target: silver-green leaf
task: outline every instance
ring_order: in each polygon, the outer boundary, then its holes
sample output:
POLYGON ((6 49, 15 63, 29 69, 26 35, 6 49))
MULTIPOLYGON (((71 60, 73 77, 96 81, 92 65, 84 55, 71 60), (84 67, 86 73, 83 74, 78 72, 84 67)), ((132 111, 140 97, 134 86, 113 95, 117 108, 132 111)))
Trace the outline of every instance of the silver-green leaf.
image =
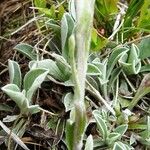
POLYGON ((21 87, 22 79, 21 74, 20 67, 18 63, 14 61, 10 60, 8 62, 9 75, 10 77, 10 83, 12 84, 16 84, 20 89, 21 87))

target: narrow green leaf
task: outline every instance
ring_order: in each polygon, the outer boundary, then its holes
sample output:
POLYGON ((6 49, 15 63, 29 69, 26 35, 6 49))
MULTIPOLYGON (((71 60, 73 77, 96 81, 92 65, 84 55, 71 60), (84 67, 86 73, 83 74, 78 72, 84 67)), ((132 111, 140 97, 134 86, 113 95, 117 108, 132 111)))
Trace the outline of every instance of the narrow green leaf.
POLYGON ((74 138, 74 131, 75 123, 74 123, 70 120, 68 120, 66 124, 66 144, 68 148, 68 150, 73 150, 74 138))
POLYGON ((147 138, 150 138, 150 116, 147 116, 147 138))
POLYGON ((149 23, 150 17, 150 0, 144 0, 144 3, 141 9, 140 16, 138 20, 138 27, 145 28, 146 29, 150 29, 150 21, 149 23))
POLYGON ((39 112, 40 111, 39 106, 40 105, 32 105, 28 107, 30 114, 34 114, 39 112))
POLYGON ((142 6, 143 6, 144 2, 144 0, 139 0, 141 1, 137 0, 132 0, 131 2, 130 0, 129 7, 128 8, 125 16, 124 27, 131 27, 132 26, 132 22, 134 18, 135 17, 136 17, 138 12, 140 11, 142 6))
POLYGON ((120 74, 121 72, 121 68, 119 67, 117 68, 115 68, 112 72, 110 80, 109 79, 108 91, 110 91, 114 83, 120 74))

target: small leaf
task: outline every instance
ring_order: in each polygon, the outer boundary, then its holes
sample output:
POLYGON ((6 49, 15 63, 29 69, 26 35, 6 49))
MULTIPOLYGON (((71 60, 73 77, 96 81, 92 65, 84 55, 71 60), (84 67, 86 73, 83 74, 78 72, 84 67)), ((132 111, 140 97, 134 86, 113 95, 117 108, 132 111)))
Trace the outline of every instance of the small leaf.
POLYGON ((34 3, 36 7, 45 8, 46 6, 46 0, 34 0, 34 3))
MULTIPOLYGON (((59 81, 64 81, 68 80, 68 76, 65 76, 58 67, 55 61, 54 61, 50 59, 43 59, 45 60, 37 61, 31 61, 29 65, 31 69, 32 68, 37 68, 46 69, 48 70, 50 75, 54 77, 56 79, 61 80, 59 81)), ((66 66, 66 72, 68 68, 66 66)), ((68 73, 69 75, 69 72, 68 73)))
POLYGON ((142 40, 138 45, 138 47, 140 51, 140 58, 143 59, 150 57, 150 52, 149 48, 150 42, 150 38, 146 38, 142 40))
POLYGON ((66 112, 70 110, 74 107, 74 98, 72 93, 67 93, 64 97, 64 103, 66 112))
POLYGON ((14 61, 10 60, 8 62, 9 73, 10 79, 10 83, 15 84, 20 88, 21 88, 22 79, 21 74, 20 68, 18 63, 14 61))
POLYGON ((102 63, 98 60, 96 59, 92 61, 93 64, 98 67, 101 73, 100 77, 98 77, 99 80, 101 84, 102 85, 108 82, 107 77, 107 71, 106 73, 107 69, 107 64, 108 60, 106 58, 102 63))
POLYGON ((59 34, 61 29, 57 22, 53 19, 51 19, 46 22, 44 23, 48 26, 46 27, 49 27, 59 34))
POLYGON ((69 13, 65 13, 62 18, 61 23, 61 34, 62 48, 62 54, 65 59, 67 59, 68 53, 68 39, 71 35, 73 33, 74 27, 74 21, 70 15, 69 13))
POLYGON ((60 56, 62 55, 54 54, 53 52, 52 56, 55 58, 56 62, 57 65, 59 69, 65 77, 69 79, 69 78, 71 74, 71 67, 70 66, 64 58, 65 57, 60 56))
POLYGON ((94 112, 93 110, 93 114, 97 124, 97 126, 99 130, 102 135, 103 139, 106 139, 108 135, 108 131, 107 126, 105 122, 100 115, 96 109, 94 112))
POLYGON ((119 133, 122 137, 127 130, 128 128, 128 125, 126 124, 122 124, 124 125, 121 125, 116 128, 115 128, 114 132, 119 133))
POLYGON ((89 135, 86 141, 85 148, 84 150, 93 150, 93 139, 92 135, 89 135))
POLYGON ((15 115, 11 116, 7 115, 4 119, 3 117, 3 122, 11 122, 15 121, 18 117, 18 115, 15 115))
POLYGON ((45 79, 48 73, 48 71, 44 69, 33 69, 35 70, 31 70, 25 75, 24 80, 24 88, 26 92, 26 96, 29 100, 31 102, 33 94, 34 94, 37 89, 38 88, 39 88, 41 84, 45 79))
POLYGON ((87 75, 86 78, 89 83, 98 91, 99 91, 99 85, 95 79, 93 79, 95 78, 87 75))
POLYGON ((110 91, 114 83, 120 74, 121 72, 121 68, 119 67, 117 68, 115 68, 112 72, 110 80, 109 79, 108 91, 110 91))
POLYGON ((134 144, 136 141, 136 140, 133 134, 131 134, 130 139, 130 145, 134 144))
POLYGON ((27 57, 32 60, 36 60, 37 55, 34 51, 33 49, 34 49, 32 46, 24 43, 21 43, 17 45, 13 48, 15 49, 19 52, 26 56, 27 57))
POLYGON ((113 150, 127 150, 125 146, 122 142, 115 142, 114 147, 113 145, 113 150))
POLYGON ((36 7, 37 10, 39 10, 39 12, 49 17, 50 18, 55 18, 56 17, 55 10, 55 6, 53 4, 50 9, 48 8, 36 7))
POLYGON ((108 144, 111 145, 117 140, 119 139, 121 135, 119 133, 113 132, 111 133, 110 133, 107 139, 108 144))
POLYGON ((138 74, 141 68, 141 58, 140 60, 139 55, 140 51, 139 53, 139 48, 134 44, 133 43, 129 51, 127 52, 129 53, 125 53, 120 57, 119 62, 123 69, 126 73, 127 74, 138 74))
POLYGON ((14 102, 15 100, 15 102, 18 106, 20 109, 20 110, 23 114, 26 113, 27 110, 26 110, 28 107, 28 101, 25 96, 21 91, 20 93, 20 89, 14 84, 9 84, 5 86, 1 89, 5 92, 3 93, 6 93, 14 102))
POLYGON ((107 68, 107 80, 111 74, 112 71, 115 65, 118 61, 120 57, 124 54, 126 54, 129 49, 128 49, 124 47, 116 47, 111 54, 108 60, 108 61, 107 65, 108 63, 107 68))
POLYGON ((88 63, 87 75, 96 76, 101 75, 102 74, 100 70, 96 65, 88 63))

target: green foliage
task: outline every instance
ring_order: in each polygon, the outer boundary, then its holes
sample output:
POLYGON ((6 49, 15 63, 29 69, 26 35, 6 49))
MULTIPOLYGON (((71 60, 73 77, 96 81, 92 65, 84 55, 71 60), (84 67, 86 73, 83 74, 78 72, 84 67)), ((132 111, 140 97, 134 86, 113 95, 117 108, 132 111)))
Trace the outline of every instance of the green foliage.
POLYGON ((144 3, 144 0, 139 0, 141 1, 137 0, 131 0, 131 1, 127 10, 125 17, 124 27, 131 27, 132 25, 133 18, 137 16, 137 14, 140 10, 142 7, 144 3))
POLYGON ((102 138, 103 139, 99 138, 99 144, 97 143, 97 147, 100 144, 101 145, 102 143, 100 142, 103 142, 103 145, 111 146, 114 145, 113 148, 117 150, 115 147, 118 147, 118 143, 121 143, 122 146, 123 144, 123 147, 128 147, 127 145, 122 143, 122 142, 119 142, 119 139, 120 141, 123 135, 124 135, 128 128, 128 125, 126 124, 121 125, 117 127, 111 132, 109 129, 107 124, 108 124, 105 119, 107 119, 106 117, 104 120, 104 118, 103 114, 99 113, 101 112, 97 110, 94 110, 93 113, 94 117, 96 121, 97 127, 99 131, 99 136, 100 134, 102 138))
MULTIPOLYGON (((59 0, 54 1, 38 0, 34 0, 34 3, 37 15, 42 14, 37 22, 38 27, 43 39, 34 47, 28 44, 22 43, 16 45, 14 49, 29 58, 29 71, 24 74, 23 82, 19 65, 16 61, 8 60, 8 67, 10 79, 10 83, 2 88, 3 92, 7 94, 18 106, 22 115, 30 116, 43 109, 37 105, 33 105, 32 100, 36 94, 37 89, 43 87, 44 92, 50 90, 51 85, 61 89, 58 97, 62 95, 62 102, 64 106, 63 112, 60 111, 59 118, 60 122, 53 118, 49 122, 49 128, 56 131, 54 132, 60 136, 60 143, 65 143, 69 150, 79 150, 83 149, 87 150, 100 149, 127 150, 132 150, 137 143, 141 144, 143 149, 149 148, 150 134, 150 118, 148 115, 150 112, 149 102, 148 102, 150 90, 150 65, 149 61, 150 53, 149 47, 150 43, 150 39, 148 34, 149 30, 149 0, 130 0, 130 2, 122 3, 117 0, 96 0, 95 5, 93 0, 83 0, 79 2, 72 0, 68 2, 59 0), (93 132, 93 125, 95 130, 96 123, 96 132, 93 132), (67 3, 69 7, 67 11, 66 7, 67 3), (59 134, 59 126, 62 130, 59 134), (60 118, 64 114, 64 119, 60 118), (115 27, 118 22, 118 28, 115 27)), ((25 132, 26 126, 25 119, 20 119, 13 131, 21 138, 25 132)), ((7 105, 0 105, 0 110, 12 112, 12 108, 7 105)), ((3 121, 12 121, 16 120, 16 115, 11 118, 8 115, 3 121)))
POLYGON ((12 81, 14 81, 9 84, 3 87, 2 90, 17 104, 20 110, 21 114, 25 114, 28 115, 29 113, 32 114, 36 113, 40 111, 38 105, 32 105, 32 99, 33 95, 38 88, 39 88, 41 84, 45 79, 48 73, 48 71, 43 69, 35 69, 31 70, 25 75, 24 80, 23 89, 21 92, 21 74, 19 66, 16 62, 12 61, 9 61, 9 69, 11 80, 12 81), (17 79, 13 78, 15 77, 18 77, 19 84, 18 85, 17 79), (15 69, 13 68, 17 66, 17 69, 15 69), (17 86, 19 85, 20 87, 17 86))
POLYGON ((149 24, 150 16, 150 1, 148 0, 144 0, 144 4, 142 6, 139 19, 138 20, 138 27, 148 29, 150 29, 150 22, 149 24))
POLYGON ((45 8, 46 6, 46 0, 34 0, 34 3, 36 7, 45 8))
POLYGON ((107 45, 108 41, 108 39, 99 34, 98 34, 97 30, 93 28, 92 32, 91 41, 91 50, 94 51, 99 51, 107 45))

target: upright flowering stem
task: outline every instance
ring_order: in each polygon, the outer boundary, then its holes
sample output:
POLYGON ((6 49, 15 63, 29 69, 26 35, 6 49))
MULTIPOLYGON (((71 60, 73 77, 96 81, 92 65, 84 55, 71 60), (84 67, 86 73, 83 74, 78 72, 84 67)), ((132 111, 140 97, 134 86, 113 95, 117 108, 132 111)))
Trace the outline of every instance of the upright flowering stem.
POLYGON ((73 135, 72 140, 73 138, 72 143, 70 142, 69 150, 81 150, 83 145, 82 142, 85 129, 87 123, 86 116, 86 110, 84 101, 85 91, 85 86, 87 67, 87 61, 89 54, 90 45, 91 37, 91 33, 93 21, 94 7, 94 1, 96 0, 73 0, 73 1, 75 8, 75 13, 76 17, 75 28, 73 35, 70 37, 69 41, 70 49, 71 53, 73 53, 75 59, 72 59, 72 64, 71 62, 73 76, 74 84, 75 84, 74 89, 74 110, 71 111, 71 117, 70 125, 68 128, 68 133, 72 129, 73 135), (71 121, 72 123, 72 128, 71 126, 71 121))

